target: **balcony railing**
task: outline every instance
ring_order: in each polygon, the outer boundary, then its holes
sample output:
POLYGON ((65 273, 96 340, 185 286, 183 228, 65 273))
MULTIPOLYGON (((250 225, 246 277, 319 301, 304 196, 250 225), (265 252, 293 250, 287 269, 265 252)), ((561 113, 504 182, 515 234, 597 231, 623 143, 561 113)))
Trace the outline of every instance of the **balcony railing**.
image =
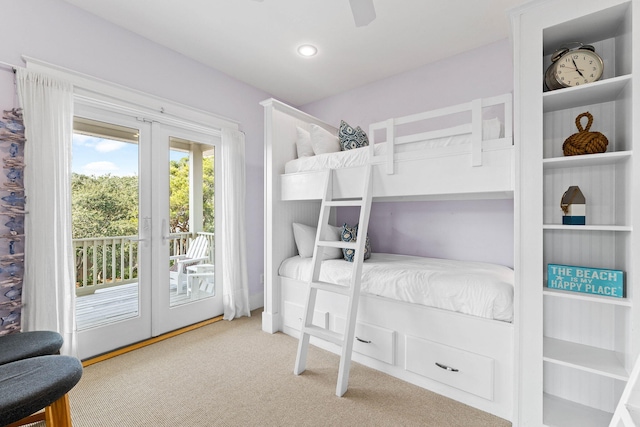
MULTIPOLYGON (((91 294, 98 290, 130 283, 138 282, 138 236, 117 236, 109 237, 73 239, 75 255, 76 296, 91 294)), ((208 237, 210 249, 209 253, 210 263, 214 262, 214 233, 199 232, 195 233, 171 233, 169 243, 170 255, 178 255, 185 254, 191 239, 198 235, 204 235, 208 237)), ((167 259, 167 273, 169 270, 170 263, 167 259)))

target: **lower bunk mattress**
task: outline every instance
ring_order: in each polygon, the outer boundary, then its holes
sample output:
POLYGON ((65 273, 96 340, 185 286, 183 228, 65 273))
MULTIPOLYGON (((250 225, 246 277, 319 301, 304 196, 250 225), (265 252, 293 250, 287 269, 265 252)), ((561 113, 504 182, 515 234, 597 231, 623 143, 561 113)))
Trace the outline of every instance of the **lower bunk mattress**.
MULTIPOLYGON (((431 258, 395 254, 374 253, 363 263, 361 292, 401 301, 423 305, 506 322, 512 322, 513 316, 514 273, 512 269, 504 266, 487 263, 431 258)), ((320 273, 320 281, 348 286, 351 278, 353 264, 342 259, 324 260, 320 273)), ((312 259, 295 256, 283 261, 279 269, 279 275, 304 282, 311 281, 313 265, 312 259)))

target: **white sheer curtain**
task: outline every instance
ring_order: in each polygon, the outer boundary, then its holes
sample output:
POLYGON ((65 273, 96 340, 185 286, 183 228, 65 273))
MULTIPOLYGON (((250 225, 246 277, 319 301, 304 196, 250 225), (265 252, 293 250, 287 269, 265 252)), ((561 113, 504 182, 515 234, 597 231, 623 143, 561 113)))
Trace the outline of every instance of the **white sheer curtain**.
POLYGON ((72 242, 71 213, 71 148, 73 128, 73 88, 71 84, 43 74, 20 68, 17 72, 19 101, 22 107, 26 135, 24 182, 27 197, 25 223, 25 267, 23 292, 22 326, 24 331, 37 330, 53 330, 61 333, 64 338, 63 354, 76 356, 75 311, 74 257, 72 242))
POLYGON ((218 210, 219 220, 219 226, 216 230, 220 235, 222 266, 224 319, 228 320, 245 315, 250 317, 246 255, 245 193, 245 142, 243 133, 233 129, 223 129, 222 134, 221 160, 220 185, 222 194, 216 194, 217 201, 221 199, 221 212, 218 210))

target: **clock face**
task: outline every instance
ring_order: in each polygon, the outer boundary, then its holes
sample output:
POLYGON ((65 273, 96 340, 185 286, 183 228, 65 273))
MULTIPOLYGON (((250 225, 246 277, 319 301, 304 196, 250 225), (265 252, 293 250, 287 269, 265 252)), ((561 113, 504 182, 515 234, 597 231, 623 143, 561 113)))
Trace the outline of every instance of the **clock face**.
POLYGON ((561 57, 554 65, 554 76, 559 83, 564 86, 571 87, 593 82, 598 80, 602 76, 603 68, 603 63, 601 58, 592 51, 579 49, 568 53, 561 57))

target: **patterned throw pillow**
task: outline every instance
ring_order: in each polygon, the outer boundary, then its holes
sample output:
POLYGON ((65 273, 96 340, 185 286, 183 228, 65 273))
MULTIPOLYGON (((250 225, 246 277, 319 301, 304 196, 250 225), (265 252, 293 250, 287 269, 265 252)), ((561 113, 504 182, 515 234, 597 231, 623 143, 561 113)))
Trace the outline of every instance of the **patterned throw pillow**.
POLYGON ((368 138, 366 134, 358 125, 355 129, 343 120, 342 120, 340 124, 338 135, 342 151, 368 146, 369 144, 368 138))
MULTIPOLYGON (((345 223, 342 228, 341 238, 343 242, 356 242, 356 237, 358 228, 358 224, 352 227, 345 223)), ((349 262, 353 262, 355 254, 355 250, 348 248, 342 248, 344 259, 349 262)), ((369 238, 367 235, 365 243, 365 247, 364 260, 370 258, 371 254, 371 247, 369 238)))

